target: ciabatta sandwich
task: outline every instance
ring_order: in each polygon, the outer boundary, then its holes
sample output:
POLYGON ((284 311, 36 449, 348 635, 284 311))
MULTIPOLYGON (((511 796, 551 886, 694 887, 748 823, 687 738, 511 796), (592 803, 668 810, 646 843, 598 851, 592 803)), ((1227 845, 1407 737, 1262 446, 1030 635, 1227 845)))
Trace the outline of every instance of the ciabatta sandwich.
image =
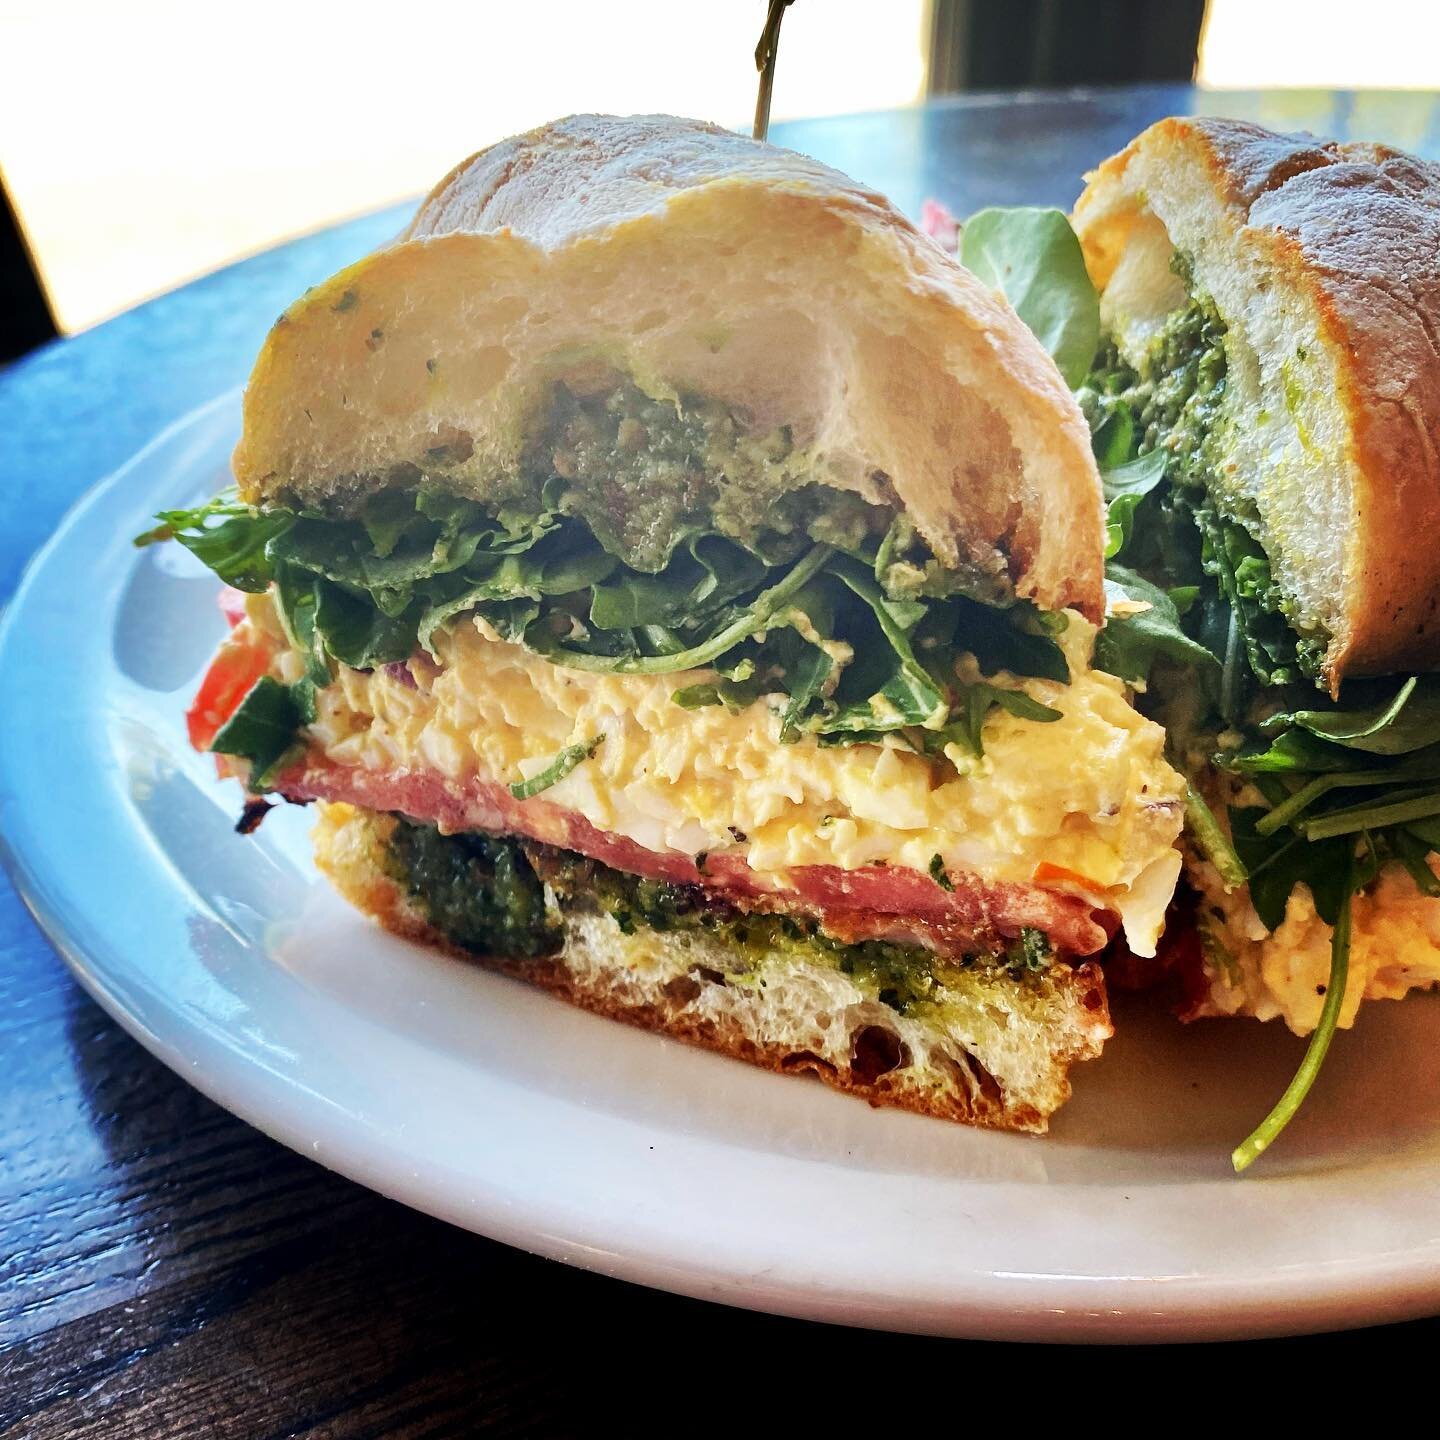
POLYGON ((1103 463, 1115 466, 1113 562, 1180 601, 1194 650, 1155 667, 1149 700, 1170 730, 1175 752, 1214 813, 1192 830, 1188 869, 1202 945, 1190 977, 1189 1013, 1280 1017, 1299 1034, 1351 1024, 1361 1002, 1440 982, 1440 680, 1440 653, 1440 169, 1385 147, 1276 135, 1242 122, 1190 118, 1161 121, 1093 173, 1074 213, 1110 343, 1082 394, 1103 463))
POLYGON ((1068 1092, 1068 1067, 1097 1052, 1110 1030, 1098 953, 1121 925, 1132 948, 1151 954, 1175 878, 1182 795, 1157 726, 1131 709, 1123 683, 1090 667, 1101 612, 1102 501, 1085 422, 1053 363, 1002 299, 934 247, 878 196, 808 159, 692 121, 588 116, 568 119, 481 152, 442 181, 399 240, 303 296, 273 328, 247 390, 233 497, 161 520, 246 598, 192 712, 192 736, 255 794, 322 802, 317 859, 347 897, 391 928, 535 982, 583 1006, 782 1070, 809 1071, 871 1100, 977 1124, 1039 1130, 1068 1092))

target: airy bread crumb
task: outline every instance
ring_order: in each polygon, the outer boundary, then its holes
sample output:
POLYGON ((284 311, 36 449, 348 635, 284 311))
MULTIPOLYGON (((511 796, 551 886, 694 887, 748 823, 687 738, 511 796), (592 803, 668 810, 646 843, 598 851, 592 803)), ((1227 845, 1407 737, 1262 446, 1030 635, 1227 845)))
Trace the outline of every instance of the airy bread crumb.
POLYGON ((744 983, 727 983, 724 972, 735 970, 735 955, 712 935, 639 929, 627 936, 608 915, 591 913, 569 916, 561 953, 541 959, 478 957, 448 944, 385 869, 384 854, 392 818, 346 804, 321 804, 314 838, 317 862, 344 896, 393 932, 531 983, 588 1010, 782 1072, 806 1072, 869 1101, 973 1125, 1044 1133, 1050 1115, 1070 1096, 1069 1066, 1097 1055, 1112 1032, 1099 966, 1054 964, 1044 977, 1024 982, 1001 971, 975 973, 975 988, 961 1012, 939 1019, 903 1015, 869 997, 852 978, 827 965, 778 955, 744 983))

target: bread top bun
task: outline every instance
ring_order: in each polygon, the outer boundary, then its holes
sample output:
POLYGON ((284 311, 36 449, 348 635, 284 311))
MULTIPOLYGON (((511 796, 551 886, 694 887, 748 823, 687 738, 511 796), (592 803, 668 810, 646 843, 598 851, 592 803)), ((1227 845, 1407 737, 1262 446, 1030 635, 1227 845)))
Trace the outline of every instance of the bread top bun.
POLYGON ((274 326, 251 376, 233 469, 246 500, 342 507, 407 463, 477 499, 515 466, 549 383, 598 364, 631 376, 651 396, 702 395, 722 402, 759 434, 787 425, 815 480, 903 506, 940 560, 1007 573, 1017 592, 1048 608, 1074 606, 1096 620, 1101 612, 1102 499, 1085 423, 1055 366, 1006 302, 915 230, 885 199, 810 159, 698 122, 667 117, 574 116, 500 143, 466 161, 439 184, 400 239, 305 294, 274 326))
POLYGON ((1185 288, 1169 264, 1176 249, 1190 262, 1196 290, 1210 297, 1227 328, 1223 462, 1217 480, 1227 496, 1258 513, 1257 532, 1280 586, 1302 618, 1329 633, 1323 673, 1333 692, 1344 677, 1440 666, 1440 220, 1440 168, 1375 144, 1342 144, 1274 134, 1244 122, 1174 117, 1157 123, 1091 174, 1074 216, 1092 276, 1102 291, 1102 316, 1128 359, 1136 359, 1169 312, 1186 301, 1185 288))

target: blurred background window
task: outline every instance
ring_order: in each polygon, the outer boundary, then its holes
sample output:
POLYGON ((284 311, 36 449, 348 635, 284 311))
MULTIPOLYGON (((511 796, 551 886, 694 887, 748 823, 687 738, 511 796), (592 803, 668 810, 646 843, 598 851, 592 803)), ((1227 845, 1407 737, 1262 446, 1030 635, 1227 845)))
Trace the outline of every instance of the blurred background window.
POLYGON ((1435 0, 1209 0, 1196 77, 1199 83, 1212 88, 1387 89, 1440 90, 1440 4, 1435 0))
MULTIPOLYGON (((764 0, 349 0, 255 0, 235 5, 189 0, 0 0, 0 164, 61 329, 79 329, 189 277, 291 235, 425 191, 471 150, 568 112, 668 111, 747 126, 755 104, 754 50, 764 19, 764 0)), ((801 0, 787 14, 772 119, 891 107, 913 103, 925 91, 926 0, 801 0)))
MULTIPOLYGON (((764 0, 418 0, 405 4, 311 0, 254 0, 243 6, 164 0, 0 0, 0 299, 15 355, 53 330, 79 330, 191 277, 287 237, 421 193, 468 151, 571 110, 674 111, 744 127, 755 104, 752 53, 765 12, 764 0)), ((1440 77, 1440 4, 1435 0, 1362 0, 1336 0, 800 0, 787 12, 772 117, 777 121, 907 105, 928 96, 984 88, 1190 80, 1212 87, 1435 87, 1440 77)))

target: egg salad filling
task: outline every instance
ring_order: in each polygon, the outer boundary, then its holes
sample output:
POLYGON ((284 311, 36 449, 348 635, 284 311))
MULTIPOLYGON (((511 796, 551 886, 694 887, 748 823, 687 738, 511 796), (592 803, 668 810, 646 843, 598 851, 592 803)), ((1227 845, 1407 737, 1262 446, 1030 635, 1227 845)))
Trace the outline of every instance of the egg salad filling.
MULTIPOLYGON (((786 697, 776 692, 742 707, 675 705, 676 686, 714 683, 714 671, 660 677, 582 674, 565 669, 502 637, 478 615, 437 637, 436 653, 365 673, 343 665, 318 695, 308 740, 334 762, 382 773, 424 770, 461 783, 478 778, 522 788, 571 748, 587 749, 586 757, 545 788, 544 799, 650 851, 741 856, 751 870, 780 884, 795 866, 898 867, 930 874, 937 867, 1076 893, 1122 918, 1132 949, 1152 954, 1180 862, 1173 846, 1184 804, 1179 780, 1163 759, 1163 734, 1129 705, 1121 682, 1088 666, 1094 628, 1073 614, 1062 639, 1071 681, 1003 680, 1056 715, 1041 723, 996 706, 981 725, 981 754, 954 743, 931 755, 895 736, 861 746, 826 746, 810 735, 782 744, 786 697)), ((273 675, 284 684, 297 683, 306 662, 285 640, 282 621, 268 595, 248 601, 249 618, 274 647, 273 675)))
MULTIPOLYGON (((1246 892, 1228 892, 1214 867, 1203 862, 1191 868, 1188 878, 1199 890, 1199 928, 1207 962, 1204 994, 1189 1015, 1251 1015, 1262 1020, 1279 1019, 1298 1035, 1311 1034, 1319 1024, 1331 982, 1332 924, 1318 912, 1316 898, 1307 884, 1296 885, 1286 898, 1281 919, 1271 928, 1260 917, 1246 892)), ((1353 1024, 1363 1000, 1399 999, 1412 990, 1440 985, 1440 908, 1401 866, 1387 866, 1351 902, 1348 974, 1341 995, 1337 1026, 1346 1029, 1353 1024)))

